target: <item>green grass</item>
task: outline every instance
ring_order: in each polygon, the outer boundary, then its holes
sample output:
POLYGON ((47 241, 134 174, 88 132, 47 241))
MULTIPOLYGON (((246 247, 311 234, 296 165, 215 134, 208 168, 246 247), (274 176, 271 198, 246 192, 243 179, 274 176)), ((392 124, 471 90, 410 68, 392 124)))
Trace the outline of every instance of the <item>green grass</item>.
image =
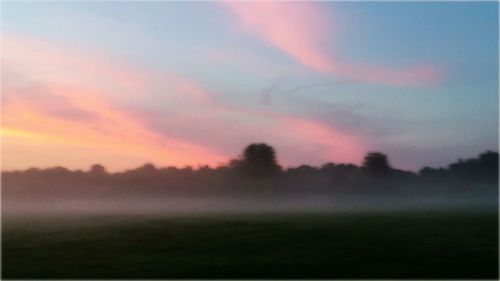
POLYGON ((128 217, 96 216, 77 220, 66 218, 51 218, 16 221, 4 219, 2 252, 3 278, 87 279, 92 278, 150 279, 183 278, 193 279, 206 278, 255 279, 262 278, 301 279, 326 278, 397 279, 444 278, 461 279, 498 278, 498 214, 482 212, 472 213, 405 213, 306 214, 302 215, 283 214, 157 217, 139 216, 128 217))

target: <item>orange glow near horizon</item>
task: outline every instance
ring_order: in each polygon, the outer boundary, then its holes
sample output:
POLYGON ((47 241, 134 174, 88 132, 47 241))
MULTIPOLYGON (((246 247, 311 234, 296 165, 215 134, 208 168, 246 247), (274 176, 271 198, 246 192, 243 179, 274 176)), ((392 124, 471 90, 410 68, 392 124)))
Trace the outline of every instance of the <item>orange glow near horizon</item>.
MULTIPOLYGON (((166 127, 182 125, 190 127, 194 130, 203 129, 208 116, 215 116, 208 124, 218 138, 224 138, 224 132, 241 127, 238 122, 231 119, 263 120, 267 125, 263 127, 249 127, 250 135, 258 135, 260 140, 279 146, 274 140, 285 139, 294 147, 303 146, 306 154, 309 146, 320 147, 325 150, 319 157, 322 161, 352 161, 360 158, 364 148, 360 139, 335 129, 323 126, 312 120, 300 118, 277 112, 234 106, 211 99, 213 95, 192 81, 174 74, 138 69, 99 55, 67 51, 63 48, 33 39, 8 35, 1 38, 5 56, 1 59, 10 72, 2 73, 4 80, 2 87, 3 102, 2 107, 2 170, 8 170, 35 167, 65 166, 74 169, 83 169, 95 163, 101 163, 113 171, 136 167, 150 161, 157 165, 191 166, 204 165, 214 166, 225 163, 234 158, 248 142, 242 142, 239 149, 229 154, 206 143, 202 140, 170 134, 170 130, 159 130, 151 126, 151 120, 137 112, 128 109, 122 105, 159 99, 167 105, 174 104, 172 120, 168 120, 166 127), (16 76, 13 70, 23 69, 23 76, 16 76), (167 89, 161 96, 153 93, 159 89, 167 89)), ((288 158, 300 159, 300 154, 288 158)))
MULTIPOLYGON (((130 155, 140 159, 148 159, 154 163, 181 166, 197 163, 200 159, 204 159, 210 164, 222 162, 225 158, 205 148, 183 141, 158 135, 146 128, 132 116, 124 112, 115 109, 95 97, 97 95, 87 92, 79 92, 74 89, 54 87, 51 92, 59 94, 68 93, 64 95, 73 106, 88 113, 96 119, 82 121, 51 117, 44 113, 43 108, 37 108, 37 105, 22 101, 14 102, 4 109, 2 137, 7 138, 22 138, 25 142, 44 143, 56 143, 60 146, 73 147, 78 154, 78 148, 84 147, 96 151, 108 151, 117 154, 130 155)), ((3 167, 7 169, 11 166, 10 162, 15 160, 4 156, 3 167)), ((110 162, 109 166, 116 166, 115 160, 103 159, 104 164, 110 162)), ((7 142, 8 146, 3 147, 4 151, 10 149, 10 145, 16 146, 15 143, 7 142)), ((139 165, 143 163, 132 163, 119 166, 128 166, 139 165)))
POLYGON ((161 165, 172 165, 179 166, 203 164, 215 165, 226 161, 227 157, 204 146, 164 135, 160 135, 143 124, 138 116, 114 106, 112 102, 121 100, 133 102, 133 98, 144 96, 136 94, 149 92, 154 83, 153 78, 164 82, 165 78, 183 95, 190 95, 202 100, 207 98, 199 88, 178 77, 134 69, 95 54, 87 55, 76 52, 69 52, 58 46, 54 46, 34 39, 4 34, 2 38, 3 62, 8 68, 21 69, 32 77, 36 77, 36 83, 20 83, 3 73, 2 93, 3 97, 2 112, 2 169, 21 169, 33 166, 71 165, 74 169, 100 162, 114 170, 134 167, 149 162, 161 165), (32 157, 22 156, 14 152, 33 150, 33 146, 50 150, 53 155, 45 159, 37 159, 37 154, 32 152, 32 157), (63 158, 59 151, 72 154, 74 159, 88 159, 79 164, 77 160, 57 160, 63 158), (92 159, 82 153, 95 155, 92 159), (100 156, 110 154, 115 158, 100 156))
POLYGON ((202 3, 177 3, 150 1, 142 3, 77 3, 57 1, 48 5, 22 1, 5 4, 0 35, 0 90, 2 158, 0 170, 24 170, 31 167, 46 168, 57 166, 85 170, 94 164, 100 164, 113 172, 136 168, 148 163, 161 167, 220 167, 240 158, 248 144, 264 143, 274 148, 279 165, 285 169, 306 165, 320 167, 326 163, 361 165, 368 152, 377 151, 387 155, 394 168, 416 171, 424 167, 444 167, 458 158, 465 159, 489 150, 498 151, 498 71, 494 62, 498 59, 498 35, 493 27, 499 19, 488 2, 475 5, 452 4, 367 4, 320 1, 243 1, 221 0, 202 3))

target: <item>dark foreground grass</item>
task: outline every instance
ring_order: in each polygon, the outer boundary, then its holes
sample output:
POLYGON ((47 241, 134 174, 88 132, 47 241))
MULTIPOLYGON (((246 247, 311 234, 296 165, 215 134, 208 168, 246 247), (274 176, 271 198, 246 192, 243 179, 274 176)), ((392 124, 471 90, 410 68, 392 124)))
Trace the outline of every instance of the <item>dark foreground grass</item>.
POLYGON ((278 214, 247 215, 155 217, 151 216, 115 217, 96 216, 78 219, 72 218, 51 218, 14 221, 8 218, 4 220, 2 254, 3 278, 69 279, 110 278, 130 279, 205 278, 256 279, 261 278, 300 279, 327 278, 396 279, 411 278, 498 279, 498 218, 496 213, 479 212, 443 213, 407 213, 383 213, 278 215, 278 214))

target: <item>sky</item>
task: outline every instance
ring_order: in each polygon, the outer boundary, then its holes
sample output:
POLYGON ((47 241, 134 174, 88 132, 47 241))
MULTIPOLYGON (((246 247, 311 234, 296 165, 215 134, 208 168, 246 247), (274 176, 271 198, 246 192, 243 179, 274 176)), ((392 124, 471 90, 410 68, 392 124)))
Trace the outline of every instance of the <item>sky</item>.
POLYGON ((462 158, 474 157, 485 150, 498 150, 498 20, 498 2, 237 2, 233 1, 191 2, 4 2, 1 9, 2 170, 62 166, 72 169, 86 169, 94 163, 101 163, 111 171, 130 169, 149 162, 158 166, 221 165, 239 156, 246 144, 264 142, 275 147, 280 165, 290 167, 304 164, 318 166, 328 162, 360 164, 368 151, 380 151, 387 154, 392 165, 398 168, 416 171, 425 166, 440 167, 462 158))

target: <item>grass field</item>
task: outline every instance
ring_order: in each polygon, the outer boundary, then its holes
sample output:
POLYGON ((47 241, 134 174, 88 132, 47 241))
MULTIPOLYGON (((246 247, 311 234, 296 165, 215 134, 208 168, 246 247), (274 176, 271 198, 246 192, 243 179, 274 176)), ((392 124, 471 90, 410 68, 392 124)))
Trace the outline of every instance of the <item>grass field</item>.
POLYGON ((481 212, 441 213, 405 213, 276 214, 181 216, 95 216, 77 219, 67 217, 14 220, 8 218, 3 220, 3 278, 89 279, 94 278, 148 279, 185 278, 191 279, 208 278, 253 279, 264 278, 303 279, 326 278, 399 279, 442 278, 463 279, 498 278, 498 218, 496 213, 481 212))

